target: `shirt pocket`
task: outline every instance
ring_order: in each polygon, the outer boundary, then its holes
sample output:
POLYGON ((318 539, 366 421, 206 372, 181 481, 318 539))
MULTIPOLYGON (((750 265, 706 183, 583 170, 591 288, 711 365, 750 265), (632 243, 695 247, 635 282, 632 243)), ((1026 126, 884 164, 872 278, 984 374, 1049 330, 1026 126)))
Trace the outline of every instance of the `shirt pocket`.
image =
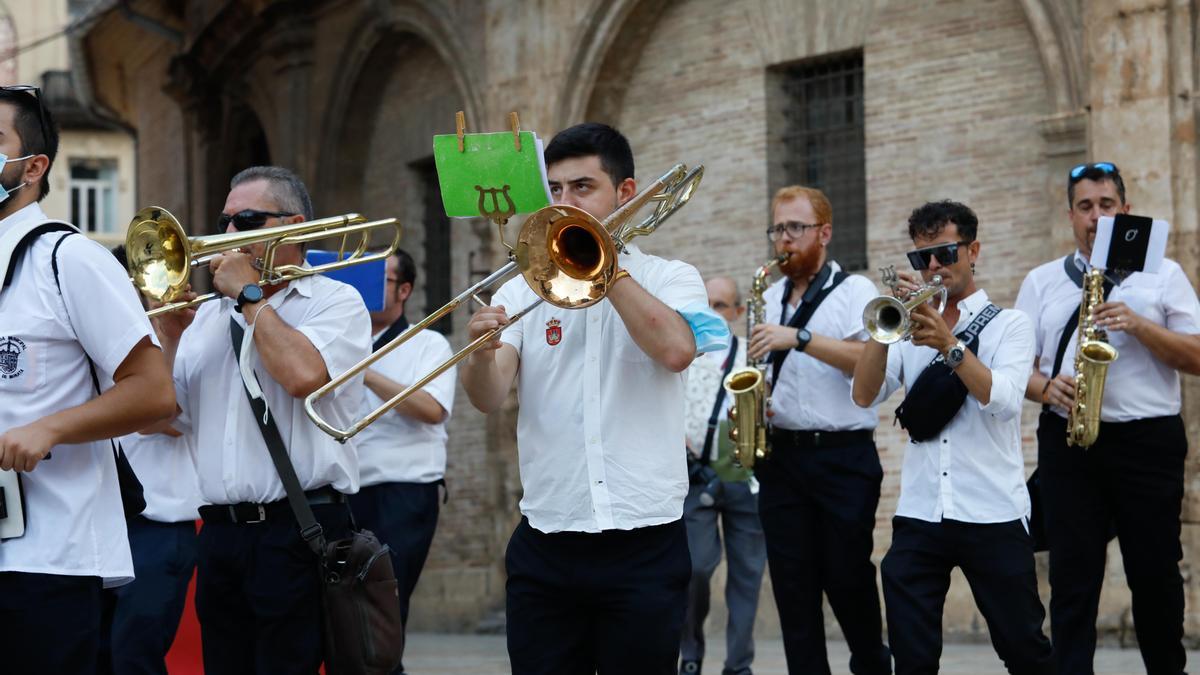
POLYGON ((0 391, 17 393, 38 391, 45 385, 47 368, 46 357, 48 351, 46 341, 42 338, 26 333, 13 332, 0 328, 0 391))

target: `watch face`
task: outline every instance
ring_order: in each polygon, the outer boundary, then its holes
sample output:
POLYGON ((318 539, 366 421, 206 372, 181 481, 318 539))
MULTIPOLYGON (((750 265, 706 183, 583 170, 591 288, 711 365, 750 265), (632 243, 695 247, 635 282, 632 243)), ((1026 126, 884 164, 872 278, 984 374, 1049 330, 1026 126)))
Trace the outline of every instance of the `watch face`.
POLYGON ((259 302, 263 297, 263 292, 261 287, 255 284, 251 284, 244 287, 241 292, 246 302, 259 302))

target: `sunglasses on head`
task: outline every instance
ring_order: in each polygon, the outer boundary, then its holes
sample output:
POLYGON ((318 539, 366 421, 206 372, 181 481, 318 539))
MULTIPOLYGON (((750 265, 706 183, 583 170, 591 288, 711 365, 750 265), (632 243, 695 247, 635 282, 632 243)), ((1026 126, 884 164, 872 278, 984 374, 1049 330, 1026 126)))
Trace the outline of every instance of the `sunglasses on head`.
POLYGON ((1073 183, 1082 179, 1085 174, 1092 170, 1097 170, 1106 175, 1120 173, 1114 164, 1107 162, 1098 162, 1096 163, 1088 163, 1080 164, 1072 168, 1069 173, 1069 180, 1073 183))
POLYGON ((0 86, 0 91, 21 92, 26 92, 33 96, 37 104, 39 116, 39 123, 43 145, 49 143, 49 138, 45 108, 43 104, 41 92, 39 87, 32 85, 10 85, 8 86, 0 86))
POLYGON ((262 211, 247 209, 234 214, 221 214, 218 220, 217 230, 224 233, 231 223, 236 231, 245 231, 259 228, 263 226, 270 217, 288 217, 296 214, 285 212, 262 211))
POLYGON ((912 269, 919 271, 928 269, 932 259, 936 258, 940 265, 945 266, 952 265, 958 261, 958 250, 960 246, 965 246, 970 243, 965 241, 942 244, 914 250, 906 253, 912 269))

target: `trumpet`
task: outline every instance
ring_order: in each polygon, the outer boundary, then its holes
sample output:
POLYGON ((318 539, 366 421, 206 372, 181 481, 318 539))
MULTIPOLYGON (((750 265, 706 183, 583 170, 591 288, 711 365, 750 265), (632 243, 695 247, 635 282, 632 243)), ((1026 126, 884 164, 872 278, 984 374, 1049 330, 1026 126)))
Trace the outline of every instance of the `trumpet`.
POLYGON ((510 262, 461 293, 445 305, 408 329, 368 357, 310 394, 305 400, 305 411, 316 426, 340 442, 347 440, 447 370, 490 342, 507 327, 515 323, 544 301, 565 309, 585 308, 601 301, 607 294, 617 272, 617 256, 633 238, 651 234, 667 219, 690 200, 703 175, 703 165, 688 171, 684 164, 677 164, 601 222, 583 210, 569 205, 551 205, 535 211, 523 224, 515 246, 509 247, 501 235, 501 241, 509 250, 510 262), (501 281, 518 270, 539 299, 509 317, 507 323, 478 337, 454 355, 346 429, 336 428, 318 414, 315 403, 372 365, 378 360, 468 301, 480 291, 501 281), (637 225, 629 224, 635 214, 651 202, 655 209, 637 225))
MULTIPOLYGON (((939 297, 937 308, 939 314, 945 307, 948 291, 942 284, 941 275, 934 275, 929 283, 910 293, 908 297, 903 301, 892 295, 881 295, 869 302, 863 312, 863 326, 872 339, 883 344, 890 344, 909 339, 914 328, 910 316, 912 310, 930 300, 935 296, 939 297)), ((899 282, 894 266, 880 268, 883 283, 890 288, 895 289, 899 282)))
POLYGON ((357 264, 385 259, 399 246, 403 228, 395 218, 370 221, 355 213, 245 232, 189 237, 179 221, 164 208, 152 206, 138 210, 128 229, 126 240, 128 267, 133 283, 146 297, 165 304, 146 313, 150 317, 191 307, 221 297, 220 293, 210 292, 184 302, 174 302, 187 288, 192 270, 209 264, 216 255, 241 249, 252 244, 266 243, 264 254, 255 264, 263 273, 259 285, 278 284, 309 275, 327 272, 357 264), (276 264, 275 257, 279 246, 302 244, 340 236, 339 256, 334 261, 313 267, 290 264, 276 264), (372 232, 392 229, 391 242, 384 248, 368 252, 372 232), (346 246, 354 234, 358 237, 356 245, 350 249, 346 246))

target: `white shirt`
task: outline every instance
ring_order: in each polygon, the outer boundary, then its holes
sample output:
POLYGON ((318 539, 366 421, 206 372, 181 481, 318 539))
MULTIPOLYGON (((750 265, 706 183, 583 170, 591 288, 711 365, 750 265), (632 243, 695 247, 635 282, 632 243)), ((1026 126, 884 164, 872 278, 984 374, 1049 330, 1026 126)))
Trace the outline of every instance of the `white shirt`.
MULTIPOLYGON (((413 419, 392 409, 358 434, 355 438, 359 459, 362 487, 388 482, 431 483, 444 477, 446 465, 446 422, 430 424, 413 419)), ((404 386, 416 381, 453 356, 450 344, 442 334, 425 329, 376 362, 372 370, 404 386)), ((446 410, 448 420, 452 410, 455 391, 455 368, 451 368, 422 388, 446 410)), ((360 414, 364 415, 382 405, 383 399, 364 386, 364 404, 360 414)))
MULTIPOLYGON (((686 437, 695 452, 700 453, 703 449, 708 430, 708 423, 717 395, 724 387, 724 366, 733 347, 732 343, 728 349, 704 353, 697 356, 686 372, 685 417, 686 437)), ((734 357, 733 370, 745 367, 746 339, 738 337, 737 342, 737 353, 734 357)), ((718 425, 727 418, 732 401, 727 393, 717 415, 718 425)), ((718 439, 714 438, 710 451, 710 460, 718 457, 718 439)))
MULTIPOLYGON (((176 357, 174 372, 177 400, 182 411, 174 426, 185 433, 193 433, 201 496, 206 504, 265 503, 283 499, 286 495, 246 397, 230 337, 230 316, 244 327, 242 315, 233 310, 233 299, 224 298, 203 304, 190 327, 184 332, 176 357)), ((322 357, 331 377, 343 372, 369 355, 371 330, 368 315, 360 295, 351 287, 318 274, 293 280, 286 289, 271 296, 268 301, 283 321, 305 335, 322 357)), ((270 410, 288 451, 303 489, 309 490, 328 485, 345 494, 358 491, 359 469, 353 443, 341 444, 317 428, 305 414, 302 399, 293 398, 267 372, 258 358, 254 367, 270 410)), ((360 410, 363 388, 361 375, 316 403, 319 411, 336 426, 348 426, 360 410)))
MULTIPOLYGON (((896 515, 934 522, 946 519, 974 523, 997 523, 1021 519, 1029 515, 1029 499, 1025 481, 1020 429, 1020 415, 1024 390, 1033 366, 1034 334, 1030 320, 1022 311, 1002 310, 980 333, 976 357, 991 370, 992 382, 989 404, 983 405, 970 393, 957 414, 937 437, 921 442, 911 441, 906 445, 901 474, 901 489, 896 515)), ((874 403, 879 404, 903 384, 909 387, 938 354, 932 347, 918 347, 907 341, 890 345, 885 383, 874 403)), ((960 318, 952 332, 964 331, 972 318, 989 304, 986 292, 979 290, 959 302, 960 318)))
MULTIPOLYGON (((521 358, 517 379, 520 406, 517 429, 520 469, 524 491, 519 507, 532 526, 542 532, 632 529, 680 520, 688 485, 684 439, 684 376, 662 367, 638 347, 608 299, 585 309, 567 310, 543 303, 501 334, 502 341, 516 348, 521 358)), ((638 284, 675 311, 694 303, 707 304, 707 295, 699 273, 688 264, 647 255, 632 245, 618 260, 638 284)), ((504 284, 491 301, 514 313, 538 299, 520 276, 504 284)))
MULTIPOLYGON (((0 429, 11 429, 84 403, 96 396, 84 350, 95 363, 102 390, 112 387, 112 375, 142 339, 155 336, 125 272, 109 251, 84 236, 71 233, 57 252, 61 296, 52 271, 52 253, 56 242, 67 233, 46 233, 31 244, 16 267, 11 285, 0 293, 0 364, 0 429)), ((108 587, 131 581, 133 572, 112 447, 108 440, 54 447, 32 472, 21 474, 28 528, 22 537, 0 542, 0 571, 100 577, 108 587)), ((38 204, 31 204, 0 222, 0 230, 26 220, 48 221, 38 204)))
MULTIPOLYGON (((851 392, 852 376, 803 352, 793 350, 787 356, 774 383, 771 396, 772 426, 793 430, 837 431, 874 429, 878 422, 876 407, 861 409, 853 403, 851 392)), ((879 294, 874 284, 862 275, 850 275, 822 301, 805 326, 810 333, 835 339, 865 341, 867 337, 862 320, 863 308, 879 294)), ((783 296, 787 279, 779 279, 764 292, 765 322, 785 325, 799 307, 789 305, 787 312, 783 313, 783 296)), ((834 276, 841 268, 836 262, 830 261, 832 272, 823 288, 830 286, 834 276)), ((768 376, 774 371, 768 356, 768 376)))
POLYGON ((203 502, 199 492, 198 478, 189 434, 173 437, 162 434, 145 435, 134 433, 121 438, 120 442, 134 471, 143 487, 146 506, 142 516, 156 522, 169 523, 193 521, 199 519, 198 508, 203 502))
MULTIPOLYGON (((1124 332, 1109 331, 1106 338, 1118 351, 1118 358, 1108 366, 1100 419, 1106 422, 1120 422, 1177 414, 1181 411, 1180 379, 1177 371, 1156 358, 1141 342, 1124 332)), ((1157 274, 1134 273, 1110 291, 1109 301, 1122 302, 1141 317, 1177 333, 1200 334, 1200 302, 1187 276, 1175 261, 1166 259, 1157 274)), ((1082 291, 1066 274, 1062 257, 1033 269, 1024 279, 1015 305, 1033 318, 1040 372, 1047 377, 1051 374, 1063 328, 1081 303, 1082 291)), ((1078 333, 1076 329, 1065 350, 1060 372, 1073 377, 1078 333)), ((1075 252, 1075 263, 1082 269, 1089 269, 1082 255, 1075 252)), ((1066 409, 1053 407, 1054 412, 1066 418, 1066 409)))

